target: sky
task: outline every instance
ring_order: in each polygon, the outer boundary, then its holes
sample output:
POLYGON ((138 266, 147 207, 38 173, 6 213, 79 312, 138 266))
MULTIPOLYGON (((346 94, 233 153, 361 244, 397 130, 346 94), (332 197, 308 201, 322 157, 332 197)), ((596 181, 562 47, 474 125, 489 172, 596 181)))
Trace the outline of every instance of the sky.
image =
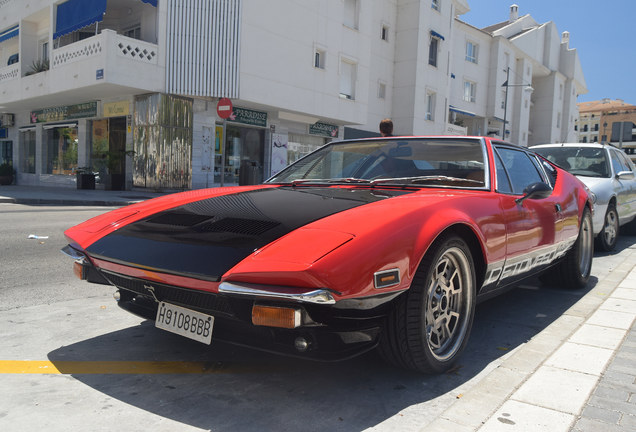
POLYGON ((511 4, 519 5, 519 16, 530 15, 540 24, 553 21, 560 36, 565 30, 570 33, 569 47, 577 50, 589 93, 578 96, 578 102, 596 101, 604 98, 621 99, 627 103, 636 105, 636 84, 633 79, 636 74, 636 55, 635 50, 636 34, 634 30, 636 14, 636 0, 466 0, 472 11, 458 17, 463 21, 475 27, 481 28, 508 20, 511 4))

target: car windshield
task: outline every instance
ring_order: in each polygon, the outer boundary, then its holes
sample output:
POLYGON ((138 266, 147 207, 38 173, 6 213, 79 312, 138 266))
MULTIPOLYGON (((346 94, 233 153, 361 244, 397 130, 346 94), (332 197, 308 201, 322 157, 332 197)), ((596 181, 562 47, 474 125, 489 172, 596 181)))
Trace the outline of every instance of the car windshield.
POLYGON ((291 183, 295 184, 308 183, 337 183, 404 184, 426 186, 471 187, 485 187, 485 151, 482 141, 478 139, 419 138, 415 139, 392 138, 334 142, 326 145, 296 162, 271 178, 267 183, 291 183))
POLYGON ((610 173, 608 159, 605 149, 592 147, 560 147, 552 147, 534 148, 535 151, 551 161, 575 175, 591 177, 610 177, 610 173))

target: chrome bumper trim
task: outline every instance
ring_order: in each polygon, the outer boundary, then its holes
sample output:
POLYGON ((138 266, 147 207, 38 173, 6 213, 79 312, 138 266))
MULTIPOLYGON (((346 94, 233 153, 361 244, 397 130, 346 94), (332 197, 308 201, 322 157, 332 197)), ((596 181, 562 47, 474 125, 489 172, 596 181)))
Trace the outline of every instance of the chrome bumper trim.
POLYGON ((85 258, 85 255, 73 248, 69 245, 68 245, 63 248, 60 251, 64 254, 76 260, 79 260, 85 258))
POLYGON ((219 293, 225 294, 266 298, 279 299, 306 303, 321 304, 335 304, 336 302, 331 293, 325 289, 319 289, 307 292, 299 293, 295 293, 289 292, 289 288, 283 287, 267 287, 255 285, 241 284, 226 282, 222 282, 218 289, 219 293))

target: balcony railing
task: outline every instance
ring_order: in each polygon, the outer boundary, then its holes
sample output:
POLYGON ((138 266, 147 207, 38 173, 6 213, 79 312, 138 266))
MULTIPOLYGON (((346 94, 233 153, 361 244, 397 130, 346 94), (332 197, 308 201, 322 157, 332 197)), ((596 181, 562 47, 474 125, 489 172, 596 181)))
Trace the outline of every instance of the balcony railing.
POLYGON ((114 30, 103 30, 101 34, 65 46, 54 50, 52 56, 51 67, 54 68, 74 62, 81 61, 94 56, 98 56, 111 50, 115 51, 117 55, 148 64, 157 64, 157 45, 143 41, 119 35, 114 30))
POLYGON ((14 64, 10 65, 0 68, 0 83, 4 83, 11 80, 19 77, 19 62, 14 64))

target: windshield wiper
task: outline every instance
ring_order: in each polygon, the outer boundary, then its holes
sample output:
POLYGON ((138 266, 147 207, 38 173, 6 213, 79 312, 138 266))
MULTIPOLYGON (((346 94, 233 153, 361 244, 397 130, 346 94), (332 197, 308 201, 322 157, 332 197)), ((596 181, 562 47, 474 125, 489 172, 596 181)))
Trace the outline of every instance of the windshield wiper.
POLYGON ((344 178, 320 179, 295 179, 290 182, 292 186, 300 185, 305 184, 351 184, 367 184, 371 183, 371 180, 351 177, 344 178))
POLYGON ((396 183, 419 184, 433 182, 449 182, 453 183, 458 182, 467 182, 482 185, 485 183, 483 181, 464 178, 453 177, 440 175, 432 175, 430 176, 418 176, 412 177, 390 178, 379 178, 371 181, 370 183, 373 185, 384 183, 396 183))

